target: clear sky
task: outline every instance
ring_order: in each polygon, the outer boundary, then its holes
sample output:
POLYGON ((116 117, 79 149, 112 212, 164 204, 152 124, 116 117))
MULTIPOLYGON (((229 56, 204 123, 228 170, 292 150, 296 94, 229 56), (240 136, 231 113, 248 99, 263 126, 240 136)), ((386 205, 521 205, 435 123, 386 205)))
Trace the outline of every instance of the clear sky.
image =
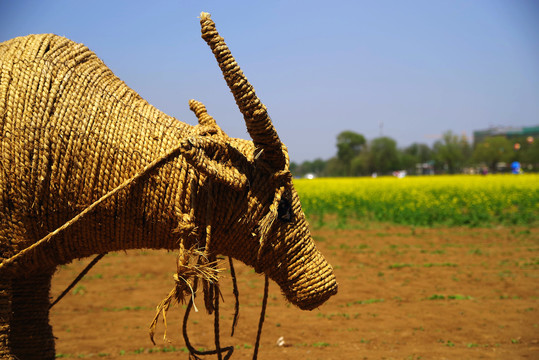
POLYGON ((202 101, 224 130, 233 137, 248 138, 242 118, 209 49, 200 36, 198 17, 201 11, 210 12, 219 30, 261 99, 266 105, 282 139, 288 146, 292 160, 298 162, 320 158, 327 159, 336 153, 335 138, 342 130, 354 130, 371 139, 381 134, 395 138, 400 148, 415 142, 431 144, 443 131, 450 130, 471 136, 473 131, 494 126, 530 126, 539 124, 539 2, 532 0, 471 0, 285 1, 57 1, 0 0, 0 41, 32 33, 55 33, 86 44, 123 80, 153 105, 182 121, 195 124, 196 120, 188 109, 188 100, 192 98, 202 101))

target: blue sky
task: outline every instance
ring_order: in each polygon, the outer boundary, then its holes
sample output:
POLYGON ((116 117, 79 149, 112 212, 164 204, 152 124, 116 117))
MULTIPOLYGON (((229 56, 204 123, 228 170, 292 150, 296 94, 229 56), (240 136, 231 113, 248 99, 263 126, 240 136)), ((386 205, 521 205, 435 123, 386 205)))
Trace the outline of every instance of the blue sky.
POLYGON ((0 2, 0 41, 32 33, 52 32, 86 44, 123 80, 153 105, 182 121, 194 124, 196 120, 188 109, 188 100, 194 98, 205 103, 209 111, 230 136, 248 138, 242 118, 210 52, 200 35, 198 16, 201 11, 209 11, 240 65, 268 109, 282 140, 287 144, 292 161, 327 159, 336 153, 335 138, 342 130, 354 130, 371 139, 382 134, 396 139, 400 148, 415 142, 431 144, 445 130, 471 136, 473 131, 491 126, 530 126, 539 124, 539 2, 530 0, 374 1, 113 1, 36 1, 20 0, 0 2))

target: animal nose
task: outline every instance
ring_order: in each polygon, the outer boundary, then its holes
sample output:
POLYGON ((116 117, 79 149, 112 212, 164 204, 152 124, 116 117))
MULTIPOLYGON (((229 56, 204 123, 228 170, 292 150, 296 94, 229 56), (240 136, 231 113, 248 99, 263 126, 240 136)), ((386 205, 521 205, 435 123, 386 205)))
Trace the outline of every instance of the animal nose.
POLYGON ((289 301, 296 305, 303 310, 312 310, 318 307, 328 300, 332 296, 336 294, 338 290, 338 285, 332 267, 323 257, 319 252, 319 258, 308 261, 305 266, 299 266, 297 270, 299 273, 291 279, 287 285, 288 290, 285 290, 285 295, 289 301))
POLYGON ((269 276, 278 283, 288 301, 289 301, 303 310, 311 310, 320 306, 332 296, 336 294, 338 289, 338 285, 332 267, 318 250, 309 235, 309 237, 295 244, 280 261, 275 272, 270 270, 269 276))

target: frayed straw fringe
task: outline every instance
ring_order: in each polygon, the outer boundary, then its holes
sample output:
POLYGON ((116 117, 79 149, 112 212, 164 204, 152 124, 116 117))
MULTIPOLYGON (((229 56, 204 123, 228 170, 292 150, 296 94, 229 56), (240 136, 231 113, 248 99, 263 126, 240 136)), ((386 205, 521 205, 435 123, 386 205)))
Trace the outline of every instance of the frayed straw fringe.
MULTIPOLYGON (((195 282, 201 281, 217 289, 218 285, 219 273, 225 269, 217 268, 218 261, 209 262, 206 258, 204 252, 199 249, 193 247, 186 251, 182 243, 177 260, 177 273, 173 275, 175 286, 170 292, 156 307, 156 314, 149 328, 149 333, 151 341, 155 346, 154 336, 157 323, 161 314, 165 328, 164 335, 164 340, 167 341, 166 331, 167 327, 166 315, 170 307, 174 302, 179 303, 185 303, 186 296, 190 297, 196 312, 199 312, 195 305, 195 291, 193 287, 195 282), (190 263, 194 258, 197 262, 190 263)), ((207 310, 211 313, 210 309, 207 310)))

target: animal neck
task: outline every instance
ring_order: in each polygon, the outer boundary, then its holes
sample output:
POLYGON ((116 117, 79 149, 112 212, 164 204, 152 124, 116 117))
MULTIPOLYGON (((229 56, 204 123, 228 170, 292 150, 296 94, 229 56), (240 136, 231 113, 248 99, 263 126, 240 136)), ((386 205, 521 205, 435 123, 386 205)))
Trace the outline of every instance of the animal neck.
MULTIPOLYGON (((173 230, 193 224, 196 217, 196 201, 192 198, 197 194, 200 180, 197 174, 181 156, 170 158, 155 168, 145 171, 148 165, 154 161, 163 158, 178 144, 185 133, 175 126, 178 121, 158 113, 162 121, 169 121, 168 131, 163 133, 159 140, 144 132, 156 131, 153 127, 134 134, 131 130, 117 133, 110 146, 103 146, 90 164, 101 163, 97 168, 98 178, 84 177, 80 180, 74 175, 63 192, 59 191, 58 197, 66 196, 71 197, 67 207, 61 208, 57 219, 70 218, 91 206, 102 197, 107 195, 126 184, 129 184, 100 204, 84 219, 74 224, 65 232, 62 249, 75 249, 74 253, 65 253, 67 262, 74 258, 113 251, 139 248, 170 249, 178 247, 178 239, 183 235, 173 230), (113 148, 114 144, 125 144, 123 149, 113 148), (147 139, 146 143, 128 140, 133 139, 147 139), (93 184, 89 187, 81 185, 80 181, 93 184), (79 189, 79 193, 69 194, 73 189, 79 189)), ((155 110, 149 105, 145 105, 144 110, 155 110)), ((54 223, 53 227, 62 226, 62 221, 54 223)), ((130 122, 129 117, 119 121, 130 122)))

